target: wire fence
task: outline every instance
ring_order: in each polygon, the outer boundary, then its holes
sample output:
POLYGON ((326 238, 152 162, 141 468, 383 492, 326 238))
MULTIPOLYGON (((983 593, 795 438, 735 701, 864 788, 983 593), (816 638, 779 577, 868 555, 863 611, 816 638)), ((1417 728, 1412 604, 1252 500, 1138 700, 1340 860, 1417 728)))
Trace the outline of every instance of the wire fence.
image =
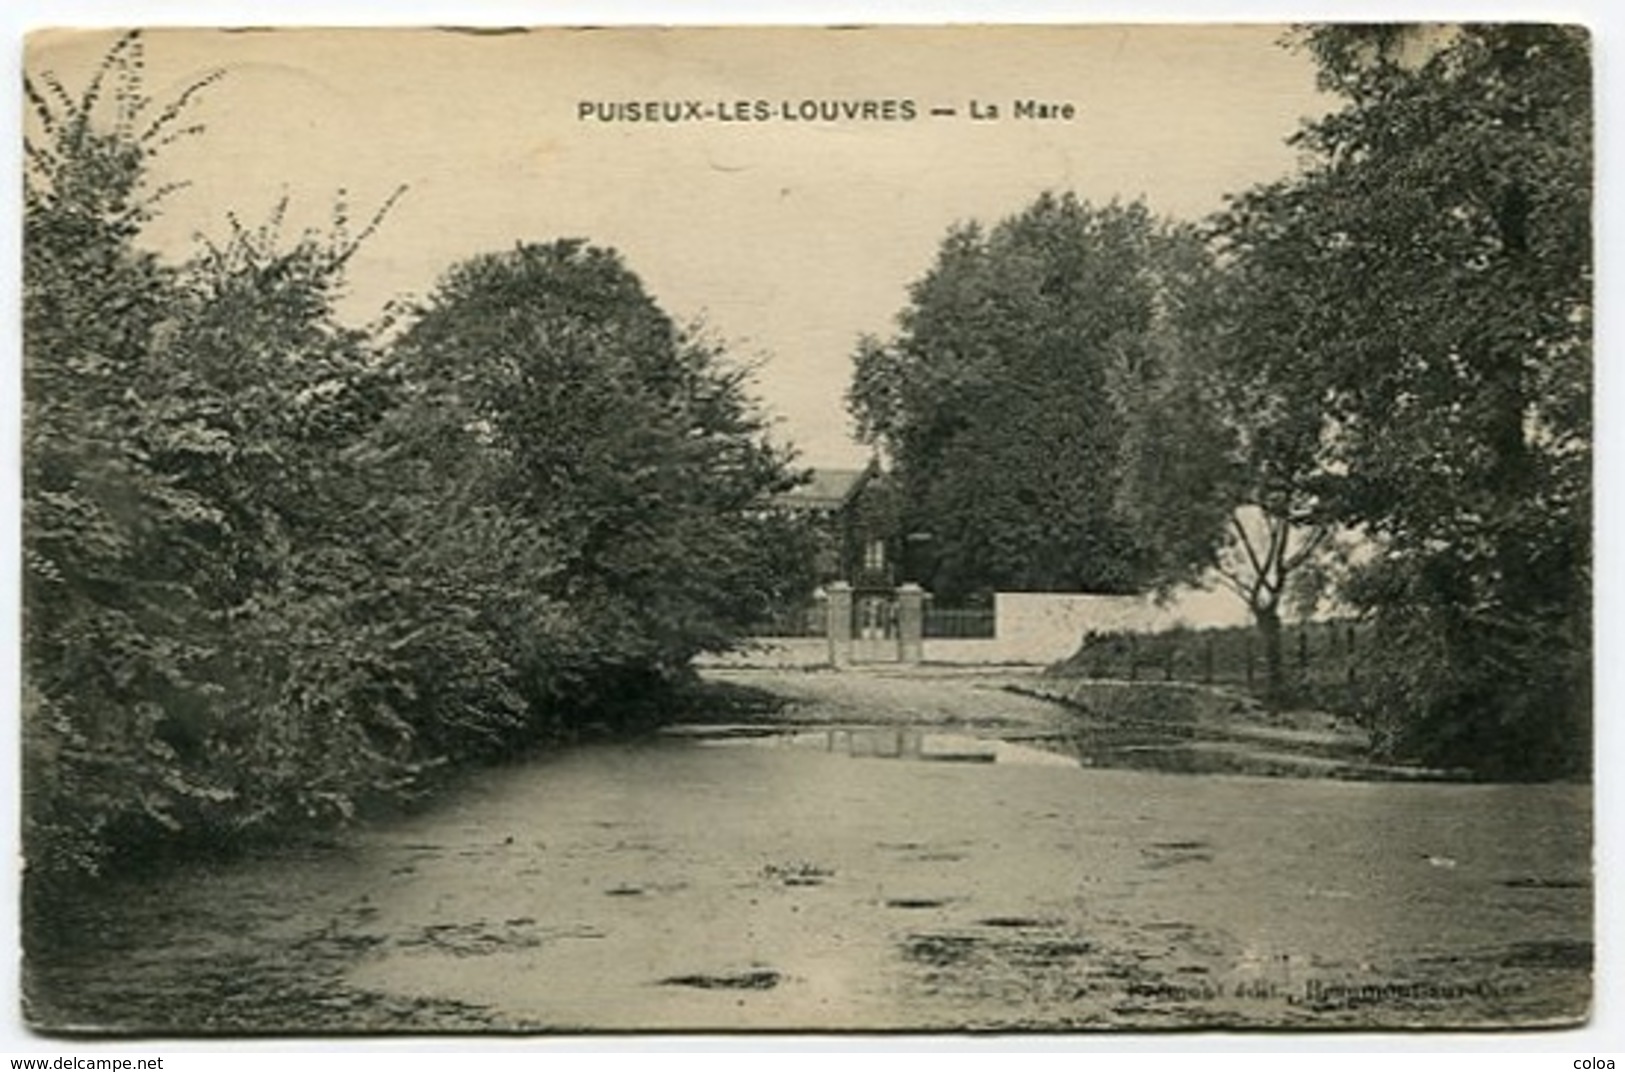
MULTIPOLYGON (((1125 632, 1087 634, 1076 652, 1061 664, 1060 671, 1076 676, 1131 681, 1179 681, 1236 686, 1259 692, 1267 686, 1267 655, 1261 634, 1253 626, 1199 630, 1177 629, 1151 635, 1125 632)), ((1281 633, 1281 682, 1291 696, 1337 707, 1357 706, 1360 694, 1363 654, 1369 643, 1369 626, 1351 619, 1283 625, 1281 633)))
MULTIPOLYGON (((993 608, 945 608, 926 605, 922 626, 924 637, 936 639, 993 639, 996 635, 996 616, 993 608)), ((799 638, 827 636, 827 606, 822 602, 813 602, 805 605, 775 608, 762 616, 750 629, 750 635, 763 638, 799 638)), ((854 635, 861 633, 866 621, 864 615, 874 616, 872 605, 861 600, 854 602, 854 635)))

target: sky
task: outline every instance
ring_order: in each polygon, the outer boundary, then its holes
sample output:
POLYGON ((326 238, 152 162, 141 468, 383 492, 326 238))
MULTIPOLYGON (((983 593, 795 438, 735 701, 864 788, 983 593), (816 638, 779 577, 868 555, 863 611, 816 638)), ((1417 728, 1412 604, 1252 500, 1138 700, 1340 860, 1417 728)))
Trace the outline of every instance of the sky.
MULTIPOLYGON (((154 177, 191 183, 167 200, 147 239, 177 256, 200 235, 222 235, 229 212, 254 227, 286 196, 290 231, 327 223, 341 191, 363 217, 403 184, 408 189, 353 261, 346 316, 367 321, 392 297, 423 297, 454 262, 521 242, 577 236, 618 249, 662 306, 681 322, 700 318, 734 355, 757 366, 757 391, 806 465, 861 465, 869 449, 852 441, 843 399, 859 334, 890 335, 911 281, 923 275, 951 224, 1013 215, 1045 190, 1069 190, 1093 202, 1143 197, 1156 213, 1192 220, 1221 207, 1223 195, 1290 172, 1296 159, 1284 141, 1303 117, 1327 111, 1306 58, 1280 46, 1281 26, 1209 26, 667 30, 550 30, 505 34, 420 30, 150 31, 147 38, 148 91, 161 105, 215 69, 225 72, 188 113, 207 130, 167 148, 154 177), (914 119, 788 120, 808 101, 912 104, 914 119), (597 119, 618 104, 648 101, 697 103, 711 118, 673 123, 597 119), (1072 118, 1016 117, 1018 100, 1072 106, 1072 118), (717 114, 744 101, 771 114, 753 122, 726 121, 717 114)), ((72 88, 81 85, 112 39, 104 33, 44 32, 29 40, 27 69, 53 70, 72 88)))

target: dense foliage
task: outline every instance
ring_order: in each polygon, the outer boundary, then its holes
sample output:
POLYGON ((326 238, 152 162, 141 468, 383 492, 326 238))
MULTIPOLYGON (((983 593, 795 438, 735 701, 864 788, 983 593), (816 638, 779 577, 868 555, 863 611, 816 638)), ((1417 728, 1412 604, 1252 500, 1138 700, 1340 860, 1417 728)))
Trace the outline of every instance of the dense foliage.
POLYGON ((1293 702, 1282 649, 1283 617, 1291 610, 1310 614, 1325 597, 1327 571, 1346 547, 1336 538, 1344 532, 1324 509, 1322 468, 1317 449, 1327 421, 1318 386, 1311 380, 1273 373, 1256 355, 1267 337, 1260 324, 1276 325, 1281 312, 1239 259, 1218 260, 1209 247, 1187 251, 1146 359, 1119 375, 1115 397, 1128 429, 1124 442, 1125 476, 1118 499, 1138 541, 1155 566, 1153 577, 1159 588, 1194 582, 1221 586, 1239 597, 1252 615, 1261 641, 1265 699, 1275 705, 1293 702))
POLYGON ((1328 529, 1313 516, 1313 446, 1320 410, 1299 392, 1258 376, 1235 323, 1236 279, 1221 270, 1196 230, 1155 220, 1140 204, 1094 208, 1071 197, 1046 195, 984 236, 974 223, 950 232, 931 271, 915 285, 895 340, 860 344, 850 402, 863 434, 888 448, 905 492, 905 526, 930 535, 923 579, 932 592, 949 601, 995 589, 1131 591, 1215 578, 1244 598, 1261 628, 1271 698, 1282 692, 1281 619, 1291 584, 1326 546, 1328 529))
POLYGON ((886 447, 902 492, 904 523, 926 549, 920 580, 947 601, 991 590, 1131 591, 1145 583, 1155 568, 1121 507, 1125 422, 1111 391, 1115 371, 1145 362, 1193 236, 1158 221, 1140 203, 1096 207, 1071 197, 1046 195, 989 230, 972 223, 951 230, 928 273, 913 285, 895 338, 860 343, 849 402, 864 437, 886 447))
POLYGON ((1371 714, 1392 751, 1503 777, 1584 771, 1589 749, 1590 604, 1591 134, 1590 58, 1584 32, 1568 26, 1497 25, 1440 29, 1327 27, 1304 36, 1324 83, 1346 103, 1298 136, 1308 162, 1302 174, 1237 198, 1220 229, 1240 280, 1239 328, 1260 381, 1314 400, 1314 422, 1276 454, 1313 459, 1319 515, 1362 529, 1377 552, 1351 579, 1347 595, 1374 617, 1378 676, 1371 714))
POLYGON ((140 248, 141 231, 163 193, 145 186, 150 159, 177 133, 188 97, 157 111, 141 93, 142 42, 134 34, 120 41, 86 91, 75 97, 48 75, 27 84, 31 115, 24 223, 25 588, 24 825, 32 889, 169 845, 234 845, 254 835, 348 816, 368 798, 403 790, 428 767, 569 735, 593 724, 638 721, 697 651, 724 648, 798 576, 783 567, 786 532, 764 503, 789 481, 783 454, 767 444, 743 375, 713 346, 678 331, 614 254, 575 241, 523 247, 453 268, 434 297, 392 341, 344 326, 333 311, 346 260, 378 219, 354 236, 341 203, 330 234, 282 238, 279 217, 252 231, 232 221, 228 238, 171 267, 140 248))
POLYGON ((948 598, 981 588, 1148 589, 1207 575, 1245 599, 1260 629, 1270 697, 1283 696, 1282 616, 1296 595, 1314 596, 1339 579, 1341 598, 1372 626, 1361 690, 1380 747, 1389 754, 1501 778, 1581 774, 1589 766, 1591 634, 1591 66, 1585 31, 1556 25, 1381 26, 1309 28, 1296 37, 1341 105, 1292 139, 1303 154, 1298 174, 1239 194, 1209 223, 1206 249, 1136 206, 1099 208, 1049 194, 988 232, 969 224, 950 233, 929 273, 915 285, 894 340, 861 342, 849 401, 863 434, 888 448, 906 493, 906 525, 930 535, 937 559, 926 583, 948 598))
POLYGON ((505 556, 478 556, 503 603, 501 635, 517 694, 533 717, 579 707, 585 697, 620 718, 650 682, 674 678, 695 653, 728 647, 742 630, 805 583, 804 570, 784 569, 781 552, 791 538, 764 502, 789 484, 785 456, 764 444, 762 420, 746 396, 744 371, 728 366, 714 347, 677 329, 613 253, 572 240, 479 257, 452 270, 393 350, 399 373, 412 387, 393 419, 387 449, 394 459, 423 473, 431 486, 420 509, 445 512, 448 475, 456 510, 514 527, 516 542, 505 556))

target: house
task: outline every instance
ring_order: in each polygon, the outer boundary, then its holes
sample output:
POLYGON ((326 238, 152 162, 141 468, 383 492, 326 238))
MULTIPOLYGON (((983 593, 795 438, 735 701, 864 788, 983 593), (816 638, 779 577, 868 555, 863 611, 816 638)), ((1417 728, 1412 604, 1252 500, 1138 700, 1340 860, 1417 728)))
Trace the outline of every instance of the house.
POLYGON ((890 591, 899 581, 897 562, 899 520, 893 483, 874 459, 862 469, 814 468, 806 481, 778 497, 777 506, 810 519, 818 540, 816 575, 820 585, 843 579, 859 591, 890 591))

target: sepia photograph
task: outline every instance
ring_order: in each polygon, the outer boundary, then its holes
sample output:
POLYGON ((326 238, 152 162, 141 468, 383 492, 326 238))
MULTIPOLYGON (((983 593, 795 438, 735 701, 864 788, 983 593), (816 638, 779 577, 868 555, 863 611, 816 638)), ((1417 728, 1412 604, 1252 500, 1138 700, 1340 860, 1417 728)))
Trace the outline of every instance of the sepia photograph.
POLYGON ((1416 23, 35 29, 22 53, 20 1020, 49 1039, 712 1034, 1573 1031, 1593 1019, 1593 37, 1580 24, 1416 23))

